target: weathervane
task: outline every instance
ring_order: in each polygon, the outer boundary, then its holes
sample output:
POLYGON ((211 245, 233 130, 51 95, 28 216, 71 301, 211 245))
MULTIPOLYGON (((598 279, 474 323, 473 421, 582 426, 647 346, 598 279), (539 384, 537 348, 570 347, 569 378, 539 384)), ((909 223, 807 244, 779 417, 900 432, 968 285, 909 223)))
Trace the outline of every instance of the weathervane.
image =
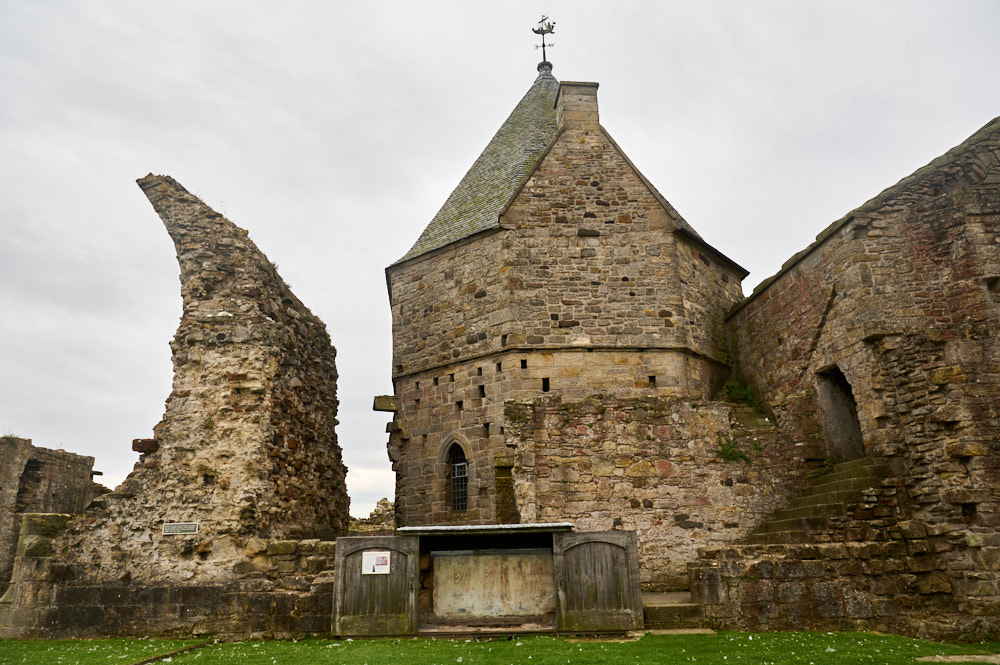
MULTIPOLYGON (((549 17, 543 16, 541 20, 537 23, 539 27, 532 29, 532 32, 542 37, 542 42, 541 47, 543 51, 543 62, 547 62, 545 36, 554 33, 554 28, 556 24, 554 21, 549 21, 549 17)), ((551 43, 547 46, 554 47, 555 43, 551 43)), ((540 48, 536 44, 535 49, 540 48)))

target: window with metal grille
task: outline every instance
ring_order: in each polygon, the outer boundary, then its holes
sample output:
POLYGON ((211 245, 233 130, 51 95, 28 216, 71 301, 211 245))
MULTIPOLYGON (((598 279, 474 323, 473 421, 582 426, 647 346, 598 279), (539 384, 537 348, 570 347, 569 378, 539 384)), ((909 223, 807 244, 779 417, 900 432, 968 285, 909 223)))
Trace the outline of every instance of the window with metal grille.
POLYGON ((468 483, 468 465, 463 449, 455 443, 450 449, 449 454, 450 480, 450 502, 452 511, 465 511, 467 507, 468 483))

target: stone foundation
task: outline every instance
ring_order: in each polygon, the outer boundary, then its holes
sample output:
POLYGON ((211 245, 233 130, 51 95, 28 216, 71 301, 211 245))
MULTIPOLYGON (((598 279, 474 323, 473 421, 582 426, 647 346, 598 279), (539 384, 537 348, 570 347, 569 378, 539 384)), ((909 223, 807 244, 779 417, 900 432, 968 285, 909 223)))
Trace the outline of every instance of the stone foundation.
MULTIPOLYGON (((290 638, 313 634, 328 634, 331 629, 335 556, 335 541, 250 539, 225 582, 210 584, 96 583, 87 578, 87 567, 69 553, 58 551, 58 539, 64 528, 83 517, 57 514, 27 514, 21 530, 16 567, 10 590, 0 601, 0 637, 63 639, 114 636, 163 636, 188 637, 206 635, 224 638, 290 638)), ((193 551, 196 546, 193 540, 188 543, 193 551)))

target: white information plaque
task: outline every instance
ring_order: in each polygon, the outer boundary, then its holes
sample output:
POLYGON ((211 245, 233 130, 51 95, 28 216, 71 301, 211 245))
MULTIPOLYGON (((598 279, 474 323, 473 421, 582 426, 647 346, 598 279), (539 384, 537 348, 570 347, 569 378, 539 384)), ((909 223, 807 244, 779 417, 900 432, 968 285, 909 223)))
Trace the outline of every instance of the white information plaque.
POLYGON ((366 575, 377 574, 390 574, 390 551, 366 551, 362 553, 362 574, 366 575))
POLYGON ((164 523, 162 526, 162 535, 188 535, 197 534, 199 530, 199 522, 189 522, 187 523, 164 523))

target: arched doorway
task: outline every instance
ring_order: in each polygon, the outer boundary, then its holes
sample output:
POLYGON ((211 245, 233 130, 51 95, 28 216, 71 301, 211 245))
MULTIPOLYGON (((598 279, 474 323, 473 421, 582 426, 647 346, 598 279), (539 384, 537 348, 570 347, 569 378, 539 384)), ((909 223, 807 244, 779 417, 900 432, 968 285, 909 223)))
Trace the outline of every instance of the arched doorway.
POLYGON ((840 368, 835 365, 816 374, 816 389, 823 433, 830 456, 839 462, 863 458, 865 454, 860 423, 857 410, 857 405, 851 385, 840 368))

